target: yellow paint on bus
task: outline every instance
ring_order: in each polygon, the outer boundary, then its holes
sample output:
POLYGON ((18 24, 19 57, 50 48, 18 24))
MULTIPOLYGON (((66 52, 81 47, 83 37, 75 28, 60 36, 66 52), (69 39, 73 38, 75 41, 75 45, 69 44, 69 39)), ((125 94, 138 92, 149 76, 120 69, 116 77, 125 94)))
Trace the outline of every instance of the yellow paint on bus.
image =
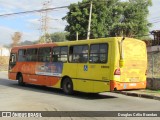
POLYGON ((146 80, 147 58, 146 46, 143 41, 136 39, 131 38, 113 37, 108 38, 104 38, 87 40, 71 41, 55 43, 44 44, 25 46, 21 46, 12 48, 11 52, 9 70, 9 79, 17 80, 18 79, 20 83, 22 82, 24 83, 42 85, 48 86, 56 88, 62 88, 66 94, 70 94, 74 91, 78 91, 90 93, 96 93, 108 91, 130 89, 142 89, 146 87, 146 80), (35 51, 34 60, 27 61, 31 55, 30 56, 30 51, 34 48, 35 51), (48 56, 40 55, 40 51, 44 48, 50 48, 43 51, 44 53, 49 50, 48 56), (22 54, 28 58, 22 61, 18 60, 24 56, 20 55, 22 54), (40 58, 44 58, 45 56, 47 61, 41 61, 40 58), (29 52, 24 53, 25 50, 29 52), (20 54, 21 49, 23 52, 20 54))

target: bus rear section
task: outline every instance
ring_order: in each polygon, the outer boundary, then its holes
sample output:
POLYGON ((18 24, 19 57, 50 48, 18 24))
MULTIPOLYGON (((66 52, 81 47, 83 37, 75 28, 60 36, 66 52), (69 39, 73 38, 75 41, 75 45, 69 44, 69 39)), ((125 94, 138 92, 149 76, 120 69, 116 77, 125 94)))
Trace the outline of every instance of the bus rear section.
POLYGON ((124 41, 120 40, 119 39, 119 43, 117 43, 118 50, 117 52, 118 56, 116 61, 117 63, 115 68, 113 72, 114 76, 113 80, 111 80, 111 91, 116 90, 122 90, 137 89, 141 89, 146 88, 146 79, 147 61, 147 57, 146 44, 142 41, 136 39, 130 38, 125 38, 124 41), (123 66, 120 65, 121 58, 119 57, 122 56, 123 56, 123 66), (118 44, 121 42, 123 44, 118 44), (122 49, 119 48, 121 48, 122 46, 122 49))

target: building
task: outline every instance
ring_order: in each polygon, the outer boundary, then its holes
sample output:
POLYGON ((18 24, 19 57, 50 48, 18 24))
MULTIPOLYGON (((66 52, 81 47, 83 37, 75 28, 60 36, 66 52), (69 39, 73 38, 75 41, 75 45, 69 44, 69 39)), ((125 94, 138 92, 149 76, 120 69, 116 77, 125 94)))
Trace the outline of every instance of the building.
POLYGON ((156 45, 160 45, 160 30, 154 30, 150 32, 150 33, 153 35, 154 39, 152 42, 152 46, 156 45))
POLYGON ((9 49, 2 46, 0 46, 0 56, 10 56, 10 50, 9 49))

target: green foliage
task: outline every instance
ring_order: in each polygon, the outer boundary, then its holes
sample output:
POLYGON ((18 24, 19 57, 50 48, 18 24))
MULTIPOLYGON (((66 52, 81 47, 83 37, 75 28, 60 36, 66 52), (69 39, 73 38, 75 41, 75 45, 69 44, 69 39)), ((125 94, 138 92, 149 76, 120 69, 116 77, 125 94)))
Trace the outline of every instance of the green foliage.
POLYGON ((152 5, 151 4, 151 0, 129 0, 129 2, 122 2, 121 4, 123 7, 122 19, 120 23, 115 23, 115 25, 113 27, 112 35, 115 36, 117 35, 120 36, 124 35, 128 37, 137 36, 135 37, 140 38, 144 35, 148 34, 149 30, 149 27, 152 25, 148 23, 147 18, 148 13, 149 15, 148 6, 152 5))
POLYGON ((66 32, 54 32, 56 33, 48 34, 44 35, 40 37, 39 42, 40 43, 53 42, 61 42, 66 41, 66 36, 69 34, 66 32))
MULTIPOLYGON (((92 0, 93 4, 92 14, 91 27, 91 34, 90 38, 94 38, 112 36, 123 36, 123 35, 128 37, 137 36, 139 37, 149 32, 149 27, 152 25, 148 23, 147 18, 148 13, 149 15, 148 6, 149 6, 153 5, 152 4, 151 0, 130 0, 125 2, 120 0, 109 0, 105 1, 101 0, 92 0)), ((65 29, 70 34, 66 37, 70 40, 75 40, 76 38, 76 32, 78 31, 79 35, 79 39, 86 39, 87 35, 88 23, 90 7, 90 4, 91 0, 83 0, 82 2, 78 2, 78 4, 72 4, 68 7, 69 11, 65 17, 62 19, 67 21, 69 23, 68 24, 65 29)))
POLYGON ((34 44, 34 42, 27 40, 25 41, 20 43, 20 45, 30 45, 34 44))
POLYGON ((39 41, 37 42, 40 43, 47 43, 51 42, 50 33, 49 35, 48 33, 40 37, 39 41))
POLYGON ((66 35, 69 33, 65 32, 57 32, 50 34, 50 35, 52 42, 61 42, 66 41, 66 35))

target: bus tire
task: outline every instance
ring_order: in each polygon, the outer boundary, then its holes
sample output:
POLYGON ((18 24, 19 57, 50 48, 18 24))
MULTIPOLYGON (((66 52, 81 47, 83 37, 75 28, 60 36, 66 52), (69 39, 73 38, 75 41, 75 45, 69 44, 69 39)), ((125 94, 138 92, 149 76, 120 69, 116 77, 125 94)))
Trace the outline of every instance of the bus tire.
POLYGON ((69 95, 73 94, 73 85, 72 80, 68 77, 64 78, 64 79, 62 83, 62 88, 64 92, 64 93, 69 95))
POLYGON ((20 74, 18 77, 18 85, 23 86, 26 84, 23 82, 23 76, 20 74))

